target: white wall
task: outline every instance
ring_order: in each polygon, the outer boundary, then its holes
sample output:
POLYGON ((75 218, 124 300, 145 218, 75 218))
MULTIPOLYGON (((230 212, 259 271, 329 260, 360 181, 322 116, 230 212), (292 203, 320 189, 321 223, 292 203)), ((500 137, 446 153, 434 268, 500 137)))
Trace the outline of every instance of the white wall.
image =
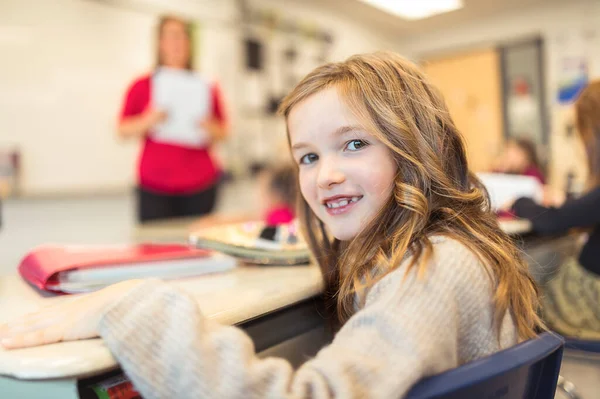
MULTIPOLYGON (((105 191, 125 190, 133 185, 138 144, 134 142, 124 143, 117 140, 114 132, 116 119, 127 84, 135 77, 149 70, 154 60, 153 39, 156 16, 163 11, 179 12, 200 22, 199 69, 207 75, 220 81, 232 115, 234 134, 244 134, 245 117, 239 113, 239 94, 236 86, 240 65, 240 36, 234 0, 174 0, 170 2, 163 0, 1 0, 0 5, 0 50, 2 57, 0 64, 0 148, 15 146, 22 152, 22 192, 26 195, 65 193, 89 193, 105 191)), ((249 3, 255 7, 277 9, 281 16, 310 19, 331 31, 335 39, 331 59, 342 59, 354 53, 390 47, 393 39, 379 36, 367 27, 340 17, 330 10, 310 8, 296 2, 263 0, 249 3)), ((225 158, 232 160, 240 149, 233 145, 226 146, 225 158)))
MULTIPOLYGON (((309 6, 301 0, 248 0, 251 7, 258 10, 273 11, 278 18, 294 21, 299 24, 308 22, 319 29, 328 31, 333 37, 333 43, 329 52, 329 61, 340 61, 354 54, 394 48, 395 37, 378 34, 373 28, 339 15, 338 10, 324 6, 319 6, 313 1, 309 6)), ((238 112, 235 131, 239 138, 228 149, 230 154, 242 154, 249 151, 257 161, 269 161, 274 158, 288 157, 287 142, 283 120, 278 117, 258 117, 252 112, 245 112, 247 99, 243 98, 244 86, 244 79, 248 78, 247 74, 237 74, 236 79, 236 104, 235 108, 238 112)), ((272 50, 285 45, 294 40, 282 34, 278 34, 263 28, 249 30, 267 46, 267 58, 274 55, 272 50)), ((319 43, 307 41, 296 40, 299 53, 312 53, 319 43)), ((301 62, 297 62, 296 73, 300 79, 318 64, 301 62)), ((267 59, 267 74, 270 84, 277 82, 277 67, 269 68, 267 59)), ((235 168, 236 160, 230 159, 229 164, 235 168)))
POLYGON ((23 189, 25 193, 90 190, 100 187, 109 189, 123 186, 132 176, 135 146, 118 143, 113 133, 115 120, 122 92, 130 77, 143 71, 150 53, 150 46, 139 38, 139 32, 150 28, 152 21, 148 16, 120 11, 88 2, 72 0, 61 0, 50 2, 30 0, 5 0, 0 3, 0 51, 3 55, 0 64, 0 145, 14 145, 21 151, 23 166, 23 189))
POLYGON ((563 56, 585 56, 589 63, 589 70, 591 79, 600 77, 600 0, 575 0, 558 3, 545 4, 498 15, 463 25, 406 38, 398 43, 401 52, 410 58, 418 59, 481 47, 491 46, 530 37, 541 36, 545 43, 546 88, 548 111, 550 116, 551 170, 552 184, 563 187, 565 171, 570 168, 577 171, 580 184, 585 177, 583 171, 585 167, 580 147, 576 140, 564 138, 564 125, 572 115, 572 108, 558 105, 555 99, 560 73, 560 61, 563 56), (582 41, 587 41, 588 45, 582 45, 582 41))

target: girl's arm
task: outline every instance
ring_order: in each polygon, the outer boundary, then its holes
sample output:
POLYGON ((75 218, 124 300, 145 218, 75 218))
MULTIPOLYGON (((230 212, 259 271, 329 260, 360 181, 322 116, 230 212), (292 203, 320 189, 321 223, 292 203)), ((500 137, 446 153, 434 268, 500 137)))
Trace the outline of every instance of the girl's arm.
POLYGON ((322 349, 314 359, 308 361, 295 372, 286 360, 275 358, 260 359, 255 355, 252 340, 239 328, 221 325, 204 317, 193 298, 164 283, 152 281, 137 287, 108 311, 100 322, 99 331, 105 342, 143 397, 152 398, 378 398, 402 397, 419 379, 457 366, 463 361, 489 354, 491 342, 497 344, 497 337, 489 332, 492 321, 491 291, 489 279, 483 267, 469 251, 450 241, 434 256, 424 278, 418 280, 412 270, 405 281, 403 266, 378 283, 369 293, 364 308, 354 315, 337 334, 332 344, 322 349), (477 333, 472 342, 463 340, 470 329, 477 333), (485 328, 473 329, 471 325, 480 323, 485 328), (463 331, 459 340, 459 328, 463 331), (459 341, 465 348, 459 348, 459 341))

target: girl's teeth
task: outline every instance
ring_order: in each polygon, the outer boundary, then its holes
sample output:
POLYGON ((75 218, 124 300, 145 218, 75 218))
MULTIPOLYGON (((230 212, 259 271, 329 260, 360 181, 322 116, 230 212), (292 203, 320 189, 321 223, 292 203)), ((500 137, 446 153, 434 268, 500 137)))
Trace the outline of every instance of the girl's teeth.
POLYGON ((350 199, 344 199, 337 202, 329 202, 325 205, 329 208, 337 208, 345 206, 349 204, 350 203, 357 202, 359 198, 360 197, 353 197, 350 199))

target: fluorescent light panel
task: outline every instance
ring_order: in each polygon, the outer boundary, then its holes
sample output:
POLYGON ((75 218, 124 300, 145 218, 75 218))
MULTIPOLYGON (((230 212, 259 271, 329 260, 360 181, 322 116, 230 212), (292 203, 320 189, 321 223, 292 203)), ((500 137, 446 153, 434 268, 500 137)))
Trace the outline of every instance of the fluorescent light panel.
POLYGON ((463 0, 359 0, 386 12, 403 18, 413 20, 427 18, 439 14, 461 9, 463 6, 463 0))

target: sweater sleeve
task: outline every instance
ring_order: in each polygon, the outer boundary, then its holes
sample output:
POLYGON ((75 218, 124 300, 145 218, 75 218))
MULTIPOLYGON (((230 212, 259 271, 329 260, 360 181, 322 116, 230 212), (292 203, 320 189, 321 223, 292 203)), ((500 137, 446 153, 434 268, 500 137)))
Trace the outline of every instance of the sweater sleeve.
POLYGON ((537 204, 532 200, 528 198, 522 198, 516 201, 513 206, 513 210, 516 216, 531 220, 534 231, 544 234, 553 234, 560 233, 572 228, 581 227, 589 227, 600 224, 600 187, 579 198, 566 202, 562 207, 558 208, 551 207, 547 208, 537 204))
POLYGON ((255 355, 252 340, 239 328, 221 325, 204 317, 193 298, 166 284, 156 281, 150 281, 136 288, 106 312, 100 324, 100 333, 109 348, 144 398, 365 398, 401 397, 421 378, 459 366, 459 330, 468 328, 469 320, 486 320, 491 296, 489 282, 482 265, 465 249, 433 256, 424 277, 418 278, 412 271, 404 279, 405 263, 374 286, 367 296, 365 305, 338 332, 332 343, 295 371, 285 359, 273 358, 260 359, 255 355))

